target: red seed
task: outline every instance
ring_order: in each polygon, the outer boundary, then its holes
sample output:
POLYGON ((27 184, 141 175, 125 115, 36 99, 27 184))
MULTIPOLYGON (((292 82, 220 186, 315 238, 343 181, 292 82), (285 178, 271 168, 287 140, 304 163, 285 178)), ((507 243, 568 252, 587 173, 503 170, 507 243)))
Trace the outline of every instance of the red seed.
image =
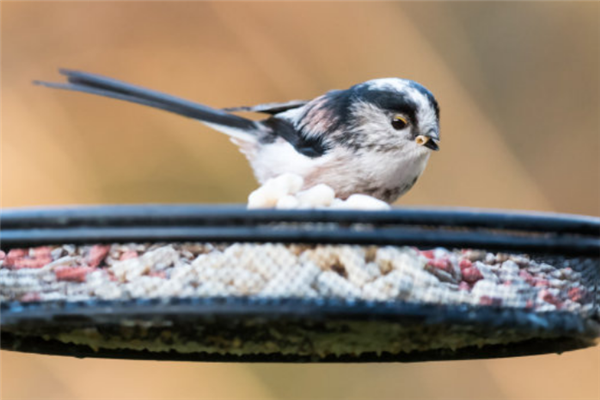
POLYGON ((27 302, 40 301, 41 299, 40 294, 35 292, 30 292, 25 294, 18 300, 22 302, 27 302))
POLYGON ((528 272, 524 270, 520 270, 519 272, 519 276, 526 282, 531 285, 534 285, 535 281, 532 275, 528 272))
POLYGON ((435 258, 433 250, 428 250, 424 251, 421 251, 421 254, 427 258, 432 260, 433 259, 435 258))
POLYGON ((447 259, 434 259, 429 261, 428 260, 428 265, 432 266, 433 267, 447 272, 450 273, 452 272, 451 262, 447 259))
POLYGON ((138 255, 137 251, 133 250, 128 250, 121 254, 121 255, 119 259, 121 261, 138 257, 138 255))
POLYGON ((542 299, 542 300, 546 302, 555 305, 558 309, 562 303, 558 298, 545 289, 544 289, 539 292, 538 297, 542 299))
POLYGON ((5 266, 9 268, 13 266, 14 266, 15 262, 20 259, 28 255, 28 251, 25 249, 11 249, 6 256, 5 266))
POLYGON ((465 281, 461 281, 459 284, 459 290, 465 291, 469 291, 471 290, 471 286, 466 282, 465 281))
POLYGON ((43 246, 41 247, 37 247, 32 249, 31 253, 34 258, 43 257, 51 257, 51 254, 52 248, 47 246, 43 246))
POLYGON ((12 264, 12 269, 16 269, 29 268, 34 269, 43 267, 53 261, 52 260, 51 256, 43 256, 45 257, 33 258, 22 258, 14 260, 12 264))
POLYGON ((29 251, 26 249, 11 249, 6 256, 5 266, 10 269, 33 268, 40 268, 53 261, 50 252, 51 252, 51 247, 41 247, 33 248, 31 252, 33 257, 29 257, 29 251))
POLYGON ((11 249, 8 253, 7 257, 20 258, 28 255, 29 253, 27 249, 11 249))
POLYGON ((85 282, 87 274, 95 270, 97 268, 84 266, 78 267, 65 267, 57 269, 55 273, 57 280, 61 281, 80 282, 85 282))
POLYGON ((534 306, 534 304, 532 300, 530 298, 526 303, 525 308, 533 308, 534 306))
POLYGON ((534 286, 537 287, 548 287, 549 285, 549 281, 545 279, 538 279, 537 281, 536 279, 534 286))
POLYGON ((461 270, 472 267, 473 264, 471 260, 467 259, 464 259, 460 260, 459 266, 461 270))
POLYGON ((478 281, 482 279, 483 279, 483 277, 480 271, 475 267, 469 267, 471 268, 467 268, 462 271, 463 280, 471 284, 473 284, 478 281))
POLYGON ((4 260, 6 256, 6 253, 5 252, 0 250, 0 260, 4 260))
POLYGON ((480 301, 480 305, 497 306, 503 305, 502 304, 502 300, 498 298, 494 298, 487 296, 481 296, 480 301))
POLYGON ((92 267, 96 267, 100 265, 100 264, 106 257, 110 249, 110 245, 94 245, 90 250, 86 258, 88 265, 92 267))
POLYGON ((575 288, 571 288, 568 292, 568 296, 572 301, 577 302, 581 302, 585 295, 585 290, 579 287, 573 287, 575 288))
POLYGON ((166 272, 164 271, 153 271, 148 274, 148 275, 154 277, 158 277, 164 279, 166 278, 166 272))

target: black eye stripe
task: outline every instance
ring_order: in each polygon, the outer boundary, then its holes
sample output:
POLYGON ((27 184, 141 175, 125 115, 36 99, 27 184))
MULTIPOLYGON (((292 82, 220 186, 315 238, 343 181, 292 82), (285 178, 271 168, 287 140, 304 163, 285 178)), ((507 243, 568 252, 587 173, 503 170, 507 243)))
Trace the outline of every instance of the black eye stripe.
POLYGON ((418 121, 416 113, 418 107, 417 103, 410 98, 408 94, 378 90, 368 89, 366 90, 360 90, 359 96, 362 100, 373 104, 380 108, 388 111, 393 114, 401 114, 407 117, 409 122, 417 127, 418 121))

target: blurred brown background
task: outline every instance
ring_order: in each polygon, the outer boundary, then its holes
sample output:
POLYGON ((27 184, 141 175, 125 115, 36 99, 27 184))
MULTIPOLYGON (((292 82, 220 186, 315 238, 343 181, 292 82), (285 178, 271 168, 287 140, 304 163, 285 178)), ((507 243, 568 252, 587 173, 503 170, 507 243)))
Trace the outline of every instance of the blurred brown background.
MULTIPOLYGON (((599 3, 434 3, 357 3, 31 2, 1 2, 2 174, 1 207, 106 203, 243 202, 256 185, 246 161, 226 137, 194 121, 152 109, 88 95, 68 93, 32 86, 32 79, 57 80, 57 66, 99 73, 219 107, 307 98, 375 77, 397 76, 417 80, 432 90, 442 107, 442 151, 433 155, 425 175, 398 205, 468 206, 551 211, 600 215, 599 37, 600 15, 599 3)), ((1 352, 1 396, 6 399, 199 398, 312 398, 599 399, 600 352, 597 348, 565 354, 502 360, 393 365, 245 365, 81 360, 1 352)))

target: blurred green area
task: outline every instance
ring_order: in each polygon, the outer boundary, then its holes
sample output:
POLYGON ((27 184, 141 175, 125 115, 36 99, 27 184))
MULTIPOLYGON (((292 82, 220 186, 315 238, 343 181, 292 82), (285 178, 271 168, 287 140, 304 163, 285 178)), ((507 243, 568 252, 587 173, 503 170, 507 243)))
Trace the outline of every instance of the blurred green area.
MULTIPOLYGON (((397 205, 469 206, 550 211, 600 215, 599 4, 594 2, 313 3, 109 2, 1 2, 2 176, 1 207, 106 203, 244 202, 256 183, 244 158, 226 137, 196 122, 156 110, 106 99, 31 86, 32 79, 56 80, 58 66, 103 74, 218 107, 311 98, 328 90, 379 77, 396 76, 418 80, 434 93, 441 104, 442 150, 434 155, 419 183, 397 205)), ((165 363, 64 359, 2 352, 2 398, 375 398, 452 398, 577 399, 598 398, 599 349, 564 354, 506 360, 399 365, 352 365, 290 366, 165 363)))

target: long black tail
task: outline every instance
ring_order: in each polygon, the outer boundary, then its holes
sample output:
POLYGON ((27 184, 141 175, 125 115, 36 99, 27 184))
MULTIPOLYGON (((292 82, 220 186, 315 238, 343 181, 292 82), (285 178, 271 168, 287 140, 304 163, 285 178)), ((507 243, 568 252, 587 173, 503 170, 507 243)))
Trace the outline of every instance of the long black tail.
POLYGON ((164 110, 195 119, 207 123, 212 127, 232 136, 245 135, 251 135, 259 129, 258 124, 251 120, 231 114, 227 112, 175 97, 170 95, 140 87, 106 77, 94 74, 64 69, 58 71, 67 77, 68 83, 55 83, 39 81, 34 81, 35 84, 53 88, 69 90, 99 95, 149 106, 164 110))

